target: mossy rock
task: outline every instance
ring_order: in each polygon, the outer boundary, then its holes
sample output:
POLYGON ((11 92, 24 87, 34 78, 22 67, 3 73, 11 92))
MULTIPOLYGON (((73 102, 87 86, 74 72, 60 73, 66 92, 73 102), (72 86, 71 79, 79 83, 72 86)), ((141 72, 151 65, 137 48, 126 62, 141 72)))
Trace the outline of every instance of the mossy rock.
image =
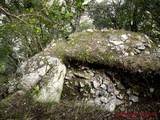
MULTIPOLYGON (((141 71, 156 71, 156 72, 160 71, 160 60, 153 60, 150 54, 145 54, 145 51, 149 51, 151 53, 157 48, 151 40, 145 35, 140 33, 136 33, 128 31, 118 30, 97 31, 99 30, 96 31, 90 32, 85 32, 75 33, 70 36, 67 42, 62 40, 57 42, 55 47, 54 46, 47 50, 49 50, 51 54, 55 55, 63 60, 64 63, 68 63, 68 61, 78 61, 84 63, 94 64, 98 64, 106 66, 120 68, 130 70, 134 72, 141 71), (128 42, 124 42, 123 45, 126 46, 125 50, 121 50, 119 51, 115 49, 113 49, 116 45, 113 44, 109 41, 121 41, 123 40, 119 40, 126 34, 128 42), (135 45, 135 44, 139 42, 141 42, 145 46, 145 50, 140 50, 140 54, 130 55, 130 54, 134 49, 137 49, 135 45), (129 53, 129 55, 127 56, 123 56, 123 51, 129 53)), ((76 64, 72 62, 71 62, 68 64, 76 64)))

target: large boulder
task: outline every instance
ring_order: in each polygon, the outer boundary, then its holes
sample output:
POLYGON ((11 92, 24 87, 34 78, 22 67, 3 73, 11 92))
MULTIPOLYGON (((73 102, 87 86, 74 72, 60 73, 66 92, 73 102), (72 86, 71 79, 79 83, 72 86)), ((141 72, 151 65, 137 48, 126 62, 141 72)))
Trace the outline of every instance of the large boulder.
MULTIPOLYGON (((18 80, 18 88, 26 92, 29 91, 31 91, 31 93, 34 93, 33 96, 36 101, 45 102, 59 102, 61 94, 63 88, 63 84, 66 71, 66 69, 65 65, 63 65, 59 59, 50 55, 46 51, 40 52, 42 53, 37 54, 26 61, 22 63, 22 64, 16 73, 20 75, 14 79, 18 80)), ((11 86, 10 89, 12 88, 11 86)))
POLYGON ((160 68, 160 64, 159 60, 160 56, 157 52, 158 52, 158 46, 154 44, 152 40, 147 36, 141 33, 136 33, 128 31, 118 30, 104 30, 100 31, 96 30, 94 31, 75 33, 70 36, 69 37, 69 41, 67 42, 59 41, 61 42, 57 43, 55 47, 51 47, 50 51, 54 51, 54 54, 61 58, 66 62, 71 60, 84 62, 104 65, 118 68, 125 68, 125 69, 137 72, 138 71, 147 71, 147 72, 151 70, 159 72, 160 68), (59 49, 63 47, 65 49, 59 49))

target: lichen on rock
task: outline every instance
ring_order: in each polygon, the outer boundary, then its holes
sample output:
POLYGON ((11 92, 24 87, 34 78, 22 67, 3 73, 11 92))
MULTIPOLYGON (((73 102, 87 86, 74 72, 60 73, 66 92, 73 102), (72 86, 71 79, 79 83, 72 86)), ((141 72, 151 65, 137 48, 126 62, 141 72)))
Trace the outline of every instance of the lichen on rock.
MULTIPOLYGON (((34 90, 32 89, 35 88, 37 92, 36 93, 38 94, 32 94, 33 98, 37 101, 44 102, 59 102, 61 94, 63 88, 63 84, 66 71, 66 67, 61 62, 58 58, 51 56, 50 57, 46 51, 42 51, 44 52, 39 53, 34 56, 30 58, 21 65, 17 71, 17 74, 21 75, 17 78, 19 82, 17 86, 18 86, 18 88, 26 92, 30 90, 34 90)), ((30 91, 33 93, 35 92, 30 91)))

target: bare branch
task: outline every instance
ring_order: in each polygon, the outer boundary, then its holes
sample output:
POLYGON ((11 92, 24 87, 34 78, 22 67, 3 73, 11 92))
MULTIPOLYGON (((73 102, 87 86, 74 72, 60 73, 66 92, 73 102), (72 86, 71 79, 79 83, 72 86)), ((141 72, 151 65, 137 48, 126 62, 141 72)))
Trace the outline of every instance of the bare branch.
POLYGON ((26 24, 30 26, 27 22, 20 18, 15 15, 12 14, 6 11, 4 8, 0 7, 0 9, 3 13, 4 14, 9 17, 12 17, 21 21, 26 24))

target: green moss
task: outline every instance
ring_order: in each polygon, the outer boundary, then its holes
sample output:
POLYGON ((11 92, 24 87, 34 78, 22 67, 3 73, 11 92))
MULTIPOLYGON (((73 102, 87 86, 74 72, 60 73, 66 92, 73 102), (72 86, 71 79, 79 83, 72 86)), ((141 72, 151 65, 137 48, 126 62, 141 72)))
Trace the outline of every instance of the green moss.
POLYGON ((57 94, 60 94, 61 93, 61 89, 58 88, 56 91, 57 94))
MULTIPOLYGON (((136 36, 140 36, 145 39, 144 35, 140 33, 135 33, 127 31, 119 30, 109 30, 106 32, 97 31, 91 32, 82 32, 73 34, 69 37, 69 41, 67 42, 61 41, 57 42, 56 46, 53 47, 48 50, 51 55, 59 57, 65 63, 69 60, 74 60, 91 63, 96 63, 103 64, 108 66, 112 66, 121 67, 127 69, 136 70, 140 69, 137 67, 141 66, 142 69, 146 70, 155 69, 153 70, 158 70, 159 68, 160 67, 156 65, 154 66, 148 64, 152 64, 152 61, 151 61, 144 65, 136 61, 142 61, 139 59, 143 59, 144 61, 146 55, 142 53, 139 58, 137 55, 133 57, 121 58, 116 57, 122 53, 115 50, 111 50, 111 49, 112 48, 107 46, 110 35, 115 35, 118 37, 123 34, 130 34, 129 38, 131 39, 131 43, 126 43, 126 45, 130 46, 130 49, 132 49, 132 45, 134 41, 138 41, 139 38, 136 36), (132 65, 131 63, 132 60, 132 65), (149 67, 144 67, 147 66, 149 67)), ((148 51, 154 51, 154 50, 156 47, 157 46, 152 44, 153 46, 152 48, 148 48, 148 51)), ((147 60, 150 59, 148 55, 147 60)), ((130 52, 130 51, 131 50, 127 51, 130 52)))

